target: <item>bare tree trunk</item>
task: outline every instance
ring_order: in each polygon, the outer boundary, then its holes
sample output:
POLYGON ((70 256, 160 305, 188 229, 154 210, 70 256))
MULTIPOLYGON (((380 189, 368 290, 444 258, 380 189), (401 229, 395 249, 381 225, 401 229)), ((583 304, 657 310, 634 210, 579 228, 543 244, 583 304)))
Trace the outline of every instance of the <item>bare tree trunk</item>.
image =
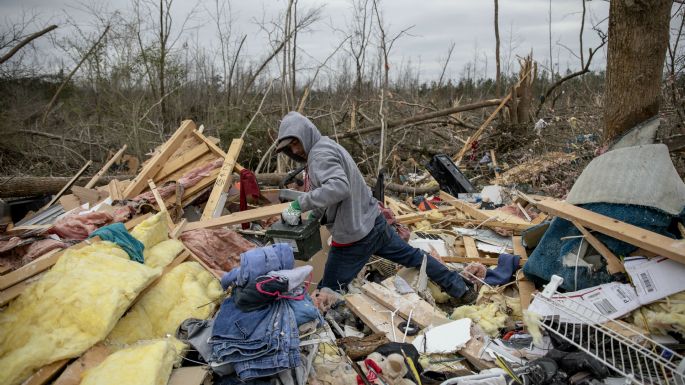
POLYGON ((496 44, 496 96, 499 97, 501 96, 501 81, 500 58, 500 39, 499 35, 498 6, 498 0, 494 0, 494 25, 496 44))
POLYGON ((166 49, 166 45, 168 37, 168 32, 167 34, 164 21, 166 17, 165 18, 164 6, 165 0, 160 0, 159 21, 160 21, 159 30, 160 56, 158 66, 159 87, 160 107, 161 108, 162 132, 166 129, 167 109, 167 104, 165 96, 166 95, 165 88, 165 66, 167 50, 166 49))
POLYGON ((605 121, 604 140, 609 142, 637 124, 657 114, 659 110, 663 65, 669 38, 669 23, 672 0, 654 0, 649 2, 642 0, 619 0, 610 2, 608 51, 604 116, 605 121))

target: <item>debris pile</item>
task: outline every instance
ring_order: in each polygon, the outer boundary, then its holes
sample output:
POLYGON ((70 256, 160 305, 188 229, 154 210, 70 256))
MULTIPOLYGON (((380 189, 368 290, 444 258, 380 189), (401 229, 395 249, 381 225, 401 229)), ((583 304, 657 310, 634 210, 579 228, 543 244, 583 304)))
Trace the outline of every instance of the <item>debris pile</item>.
POLYGON ((225 153, 215 139, 203 136, 192 121, 185 121, 169 140, 159 147, 130 181, 113 180, 98 188, 68 185, 44 207, 16 223, 7 223, 0 239, 0 382, 4 384, 320 384, 510 384, 600 384, 612 378, 637 383, 683 383, 684 320, 685 228, 682 222, 685 189, 663 144, 621 143, 593 160, 576 180, 564 200, 522 192, 518 187, 529 184, 544 192, 542 174, 562 169, 579 158, 573 153, 551 153, 511 167, 497 165, 494 150, 485 161, 493 182, 477 189, 458 166, 467 146, 454 158, 439 154, 417 178, 438 191, 433 194, 385 195, 381 177, 375 190, 389 229, 463 278, 478 293, 473 303, 460 303, 427 277, 426 266, 408 268, 374 256, 344 291, 316 287, 322 277, 330 242, 328 230, 307 219, 294 230, 281 224, 280 214, 303 188, 272 188, 238 163, 243 140, 234 139, 225 153))

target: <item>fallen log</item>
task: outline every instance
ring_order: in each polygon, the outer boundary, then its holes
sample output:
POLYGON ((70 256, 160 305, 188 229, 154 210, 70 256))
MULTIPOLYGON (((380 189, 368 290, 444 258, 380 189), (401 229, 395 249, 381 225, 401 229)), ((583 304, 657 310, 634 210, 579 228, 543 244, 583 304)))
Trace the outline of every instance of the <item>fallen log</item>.
MULTIPOLYGON (((25 176, 19 176, 15 177, 0 177, 0 198, 7 198, 37 196, 57 193, 72 178, 68 177, 47 177, 25 176)), ((386 190, 401 193, 419 194, 433 193, 439 190, 439 186, 421 187, 416 188, 409 186, 401 185, 393 183, 386 183, 386 190)), ((277 186, 282 179, 288 174, 274 173, 256 174, 257 181, 262 185, 277 186)), ((117 175, 115 176, 104 176, 100 177, 95 186, 107 185, 111 180, 129 180, 135 177, 131 175, 117 175)), ((92 177, 80 177, 74 185, 82 186, 90 181, 92 177)), ((375 178, 368 178, 367 181, 372 187, 375 183, 375 178)))

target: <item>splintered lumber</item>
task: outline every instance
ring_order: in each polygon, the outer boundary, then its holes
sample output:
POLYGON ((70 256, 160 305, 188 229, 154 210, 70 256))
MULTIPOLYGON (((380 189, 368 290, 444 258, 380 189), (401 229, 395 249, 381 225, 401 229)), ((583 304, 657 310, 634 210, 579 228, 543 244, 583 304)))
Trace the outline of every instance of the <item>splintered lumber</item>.
POLYGON ((0 291, 0 306, 3 306, 18 296, 30 285, 41 277, 45 273, 43 272, 28 278, 4 290, 0 291))
POLYGON ((549 213, 567 220, 576 222, 585 228, 597 231, 614 238, 628 243, 659 255, 676 261, 685 265, 685 243, 681 240, 673 239, 627 223, 608 217, 562 201, 544 200, 536 203, 539 209, 543 210, 549 213))
POLYGON ((88 189, 93 188, 101 176, 102 177, 109 169, 123 154, 127 148, 126 144, 116 153, 112 157, 92 178, 84 187, 88 189))
POLYGON ((469 137, 464 145, 460 151, 453 160, 458 167, 463 157, 470 147, 473 142, 479 139, 480 136, 489 125, 494 119, 502 108, 511 100, 519 85, 527 78, 531 71, 529 71, 522 77, 521 77, 510 93, 504 98, 501 101, 497 107, 493 112, 486 120, 478 129, 474 134, 469 137))
POLYGON ((148 179, 153 179, 156 174, 162 169, 164 165, 183 142, 185 139, 196 127, 195 123, 191 120, 187 120, 182 122, 181 126, 163 146, 160 152, 155 155, 144 167, 123 193, 123 197, 130 199, 141 193, 146 188, 148 179))
MULTIPOLYGON (((350 310, 364 322, 373 332, 385 334, 388 339, 393 342, 401 342, 404 334, 396 326, 404 320, 397 314, 394 318, 390 315, 392 311, 363 294, 350 294, 345 297, 346 304, 350 310), (393 322, 395 327, 393 329, 393 322)), ((407 340, 411 339, 408 335, 407 340)))
POLYGON ((46 209, 53 205, 69 188, 71 188, 78 179, 90 166, 93 162, 90 159, 67 183, 51 200, 50 202, 41 209, 41 211, 46 209))
POLYGON ((218 174, 213 188, 204 209, 201 220, 205 220, 217 217, 221 214, 226 201, 226 195, 233 182, 233 171, 244 142, 242 139, 234 139, 231 144, 224 160, 224 162, 218 174))
POLYGON ((607 271, 611 274, 619 273, 621 272, 625 273, 625 270, 624 266, 615 254, 608 249, 605 245, 594 236, 586 229, 576 221, 571 221, 581 233, 584 237, 587 242, 606 260, 607 266, 607 271))
POLYGON ((391 278, 385 280, 382 285, 372 282, 368 282, 361 287, 362 292, 373 300, 389 309, 398 309, 399 314, 407 320, 411 312, 411 320, 417 324, 423 329, 431 325, 437 326, 450 321, 443 313, 418 296, 416 293, 402 294, 396 293, 391 278))
POLYGON ((289 203, 283 203, 281 204, 271 205, 235 213, 203 221, 193 222, 186 224, 185 231, 193 230, 201 228, 212 228, 236 224, 248 222, 261 219, 268 218, 272 216, 281 214, 283 210, 289 206, 289 203))
POLYGON ((475 239, 471 237, 467 236, 463 236, 463 241, 467 258, 478 258, 480 257, 479 252, 476 245, 475 239))
POLYGON ((495 175, 496 179, 500 177, 499 168, 497 163, 496 156, 494 149, 491 149, 490 152, 493 168, 495 175))
POLYGON ((83 373, 88 370, 100 364, 112 353, 109 348, 100 343, 93 346, 76 360, 70 364, 54 382, 52 385, 79 385, 82 380, 83 373))
POLYGON ((480 210, 474 207, 468 203, 458 199, 451 195, 443 191, 440 191, 440 199, 448 203, 454 207, 458 210, 471 217, 478 220, 487 220, 491 217, 480 210))

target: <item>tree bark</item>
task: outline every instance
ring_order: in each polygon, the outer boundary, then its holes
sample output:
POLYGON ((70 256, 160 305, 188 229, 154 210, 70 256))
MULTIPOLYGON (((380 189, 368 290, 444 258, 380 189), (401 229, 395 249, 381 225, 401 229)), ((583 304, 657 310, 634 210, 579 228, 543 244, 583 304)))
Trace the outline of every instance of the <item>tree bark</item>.
POLYGON ((28 44, 32 41, 53 30, 59 27, 55 26, 57 25, 52 25, 42 30, 28 36, 19 43, 8 52, 0 58, 0 64, 1 64, 8 60, 18 52, 22 48, 28 44))
POLYGON ((494 27, 496 43, 496 96, 499 97, 501 96, 501 81, 500 58, 500 39, 499 32, 498 9, 498 0, 494 0, 494 27))
POLYGON ((605 142, 610 141, 637 124, 657 114, 659 110, 663 65, 669 38, 669 30, 670 12, 672 0, 617 0, 610 2, 608 54, 605 96, 604 135, 605 142))

